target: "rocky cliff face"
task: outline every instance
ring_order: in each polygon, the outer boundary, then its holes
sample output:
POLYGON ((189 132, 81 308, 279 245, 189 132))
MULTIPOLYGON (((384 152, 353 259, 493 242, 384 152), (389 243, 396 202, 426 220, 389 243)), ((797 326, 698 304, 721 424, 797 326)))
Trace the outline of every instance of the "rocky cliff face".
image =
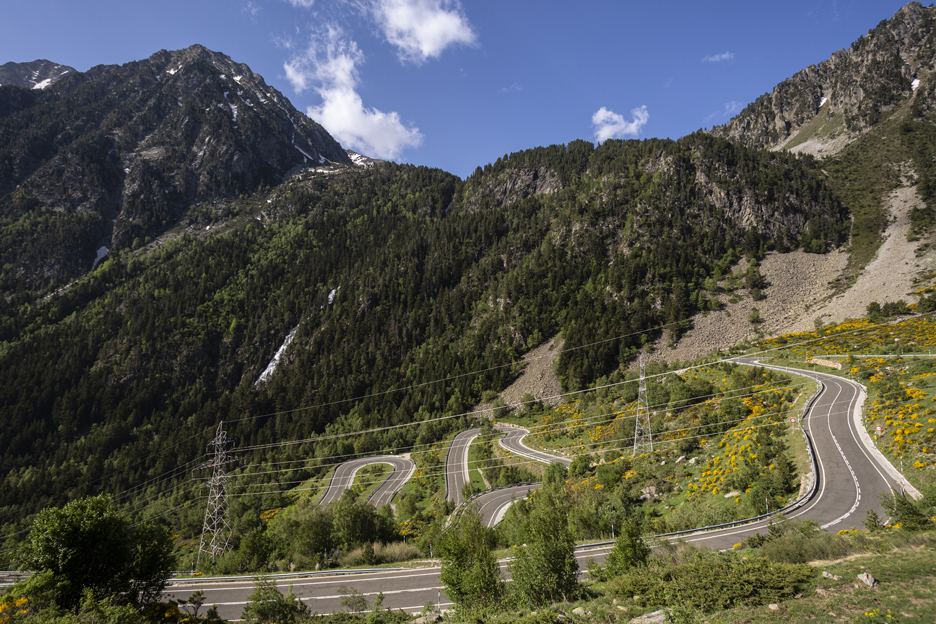
POLYGON ((934 29, 936 9, 913 2, 900 9, 890 20, 885 20, 857 41, 847 50, 840 50, 818 65, 812 65, 776 86, 773 91, 760 97, 726 125, 713 128, 712 133, 752 147, 780 147, 812 120, 830 121, 839 116, 848 132, 858 133, 875 124, 883 112, 910 97, 918 98, 922 107, 929 110, 936 101, 936 90, 932 75, 936 44, 934 29))
POLYGON ((0 85, 14 86, 26 89, 44 89, 67 75, 76 71, 74 68, 57 64, 47 60, 41 59, 32 62, 22 63, 10 62, 0 65, 0 85))
POLYGON ((161 51, 148 59, 119 66, 98 66, 85 73, 72 73, 40 91, 25 92, 15 87, 0 87, 0 213, 6 226, 0 233, 4 241, 2 262, 16 272, 16 279, 30 282, 61 281, 90 268, 99 249, 129 246, 174 224, 191 206, 205 200, 232 197, 281 182, 287 174, 300 168, 330 162, 351 164, 348 155, 323 128, 292 107, 289 101, 247 66, 197 45, 181 51, 161 51))
POLYGON ((515 171, 505 172, 491 177, 478 186, 470 190, 466 198, 466 209, 471 211, 493 206, 497 207, 507 205, 536 195, 551 195, 557 192, 561 187, 559 176, 545 165, 534 168, 525 168, 515 171))

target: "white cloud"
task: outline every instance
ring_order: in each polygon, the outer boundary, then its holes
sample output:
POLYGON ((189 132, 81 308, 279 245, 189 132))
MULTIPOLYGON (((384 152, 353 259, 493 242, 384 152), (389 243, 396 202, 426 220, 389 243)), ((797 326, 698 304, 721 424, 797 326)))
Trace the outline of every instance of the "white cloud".
POLYGON ((357 68, 365 59, 355 42, 345 37, 342 30, 330 26, 323 35, 314 37, 305 53, 284 64, 287 78, 298 93, 312 87, 321 97, 322 104, 307 108, 308 115, 320 123, 344 146, 368 156, 385 159, 397 159, 404 149, 421 146, 423 136, 416 127, 404 125, 397 112, 387 112, 365 107, 357 91, 359 80, 357 68))
POLYGON ((431 58, 438 58, 447 47, 457 44, 473 44, 476 40, 476 35, 463 12, 457 0, 370 0, 370 12, 387 41, 398 48, 398 53, 401 60, 420 64, 431 58))
POLYGON ((648 108, 644 105, 632 110, 633 121, 626 121, 623 116, 603 107, 593 114, 592 123, 595 128, 596 142, 601 143, 610 138, 626 136, 636 136, 649 119, 648 108))
POLYGON ((261 7, 257 5, 252 1, 248 1, 244 7, 243 12, 249 14, 253 19, 261 11, 261 7))
POLYGON ((315 5, 315 0, 287 0, 291 5, 297 8, 311 8, 315 5))
POLYGON ((719 62, 733 59, 735 56, 733 52, 726 52, 721 54, 715 55, 710 55, 703 58, 701 62, 719 62))
POLYGON ((717 111, 710 114, 703 119, 707 123, 717 119, 723 119, 731 117, 742 111, 745 105, 741 102, 735 101, 730 101, 725 103, 723 111, 717 111))

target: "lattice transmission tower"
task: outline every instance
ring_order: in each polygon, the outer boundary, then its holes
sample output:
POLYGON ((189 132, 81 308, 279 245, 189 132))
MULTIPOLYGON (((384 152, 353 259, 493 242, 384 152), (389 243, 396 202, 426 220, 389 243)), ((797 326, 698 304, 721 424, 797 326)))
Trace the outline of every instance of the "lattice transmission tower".
POLYGON ((214 437, 208 445, 208 450, 212 457, 194 470, 211 469, 211 475, 207 484, 209 492, 198 555, 199 563, 203 555, 213 560, 227 550, 230 534, 227 512, 226 487, 229 478, 224 467, 231 461, 227 432, 223 430, 223 421, 219 425, 214 437))
POLYGON ((637 415, 635 425, 635 435, 634 439, 633 456, 646 451, 653 452, 653 447, 650 422, 650 412, 647 397, 645 374, 646 358, 645 354, 641 353, 639 357, 639 364, 640 374, 638 396, 637 415))

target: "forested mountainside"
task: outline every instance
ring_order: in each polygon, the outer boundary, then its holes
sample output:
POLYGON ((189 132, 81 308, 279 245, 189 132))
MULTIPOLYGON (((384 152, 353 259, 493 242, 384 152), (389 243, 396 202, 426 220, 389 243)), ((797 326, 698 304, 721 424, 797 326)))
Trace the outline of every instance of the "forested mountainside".
POLYGON ((808 124, 824 126, 827 136, 841 131, 862 132, 877 123, 883 114, 901 102, 913 97, 916 116, 932 110, 936 99, 936 83, 932 80, 933 62, 936 55, 936 7, 924 7, 918 2, 912 2, 853 43, 848 50, 841 50, 817 65, 812 65, 779 84, 769 93, 758 98, 728 123, 712 130, 714 134, 754 147, 773 147, 782 145, 808 124))
MULTIPOLYGON (((820 253, 847 244, 855 273, 872 257, 888 219, 881 200, 903 178, 915 181, 928 207, 913 208, 914 236, 928 237, 936 198, 935 132, 929 107, 931 10, 913 4, 851 48, 847 55, 864 83, 822 133, 848 117, 861 127, 839 153, 824 159, 761 148, 785 140, 776 128, 762 98, 725 128, 672 140, 574 142, 507 154, 463 180, 441 170, 372 161, 348 153, 245 66, 200 47, 159 53, 144 61, 71 74, 41 91, 0 85, 0 347, 0 526, 12 538, 40 508, 82 495, 128 491, 137 511, 164 495, 146 481, 161 475, 161 489, 184 483, 220 420, 247 462, 404 451, 442 438, 460 419, 433 421, 438 416, 461 414, 517 377, 522 355, 560 332, 566 341, 557 369, 566 391, 620 379, 638 349, 661 338, 673 343, 689 329, 693 314, 721 308, 719 280, 745 255, 753 261, 769 250, 820 253), (267 445, 412 422, 422 425, 302 444, 267 445), (911 58, 912 73, 891 81, 894 48, 911 58), (871 84, 887 85, 896 100, 871 95, 871 84)), ((755 262, 747 263, 744 294, 756 299, 765 285, 755 262)), ((182 531, 198 531, 201 516, 176 521, 182 531)), ((317 469, 306 464, 293 477, 304 480, 317 469)), ((171 496, 192 498, 190 489, 177 489, 171 496)), ((806 115, 797 136, 814 126, 806 115)))
MULTIPOLYGON (((694 312, 720 305, 713 293, 717 280, 742 254, 800 247, 819 252, 848 238, 848 212, 830 190, 813 158, 755 150, 701 133, 678 140, 578 142, 510 154, 463 181, 439 170, 385 163, 368 168, 302 174, 282 186, 201 213, 215 222, 212 230, 176 228, 162 246, 116 252, 64 292, 39 302, 0 298, 0 479, 0 518, 7 524, 63 496, 122 490, 200 457, 213 426, 223 419, 240 447, 304 438, 323 432, 353 431, 462 413, 488 390, 501 390, 512 378, 520 355, 556 332, 565 332, 567 349, 558 367, 567 389, 615 372, 646 341, 664 330, 675 340, 694 312), (259 377, 288 333, 298 329, 278 369, 264 382, 259 377), (555 182, 542 188, 526 183, 536 175, 555 182), (575 347, 623 335, 621 339, 579 349, 575 347)), ((393 452, 438 438, 452 421, 280 450, 283 455, 325 456, 382 449, 393 452)))
POLYGON ((178 222, 192 206, 203 201, 237 197, 263 186, 279 184, 294 168, 326 162, 351 163, 341 146, 320 126, 293 108, 287 99, 246 66, 198 45, 177 52, 162 51, 145 60, 118 66, 98 66, 84 73, 70 73, 42 90, 0 85, 0 286, 3 292, 49 289, 84 273, 108 250, 135 248, 178 222))

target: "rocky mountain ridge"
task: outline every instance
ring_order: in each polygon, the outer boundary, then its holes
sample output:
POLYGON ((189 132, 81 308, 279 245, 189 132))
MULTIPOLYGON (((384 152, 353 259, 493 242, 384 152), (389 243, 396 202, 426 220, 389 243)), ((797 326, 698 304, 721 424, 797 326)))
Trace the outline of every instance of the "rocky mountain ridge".
POLYGON ((282 182, 293 171, 326 163, 352 164, 350 158, 326 130, 295 109, 285 97, 246 66, 198 45, 174 52, 160 51, 147 59, 118 66, 97 66, 84 73, 71 73, 41 90, 27 92, 12 86, 0 91, 0 211, 4 222, 2 263, 15 268, 15 273, 4 278, 35 285, 60 282, 87 271, 100 256, 99 250, 134 247, 179 221, 190 208, 202 201, 231 198, 282 182))
POLYGON ((769 93, 762 95, 726 124, 712 129, 712 133, 752 147, 791 148, 806 138, 804 131, 822 136, 828 141, 843 133, 854 135, 865 131, 879 120, 882 114, 897 104, 913 96, 919 113, 931 110, 936 102, 936 86, 932 77, 933 62, 936 51, 936 7, 923 7, 920 2, 911 2, 856 41, 846 50, 840 50, 818 65, 812 65, 780 83, 769 93))
POLYGON ((26 89, 43 89, 63 78, 68 74, 76 72, 74 68, 42 59, 25 63, 9 62, 0 65, 0 86, 14 86, 26 89))

